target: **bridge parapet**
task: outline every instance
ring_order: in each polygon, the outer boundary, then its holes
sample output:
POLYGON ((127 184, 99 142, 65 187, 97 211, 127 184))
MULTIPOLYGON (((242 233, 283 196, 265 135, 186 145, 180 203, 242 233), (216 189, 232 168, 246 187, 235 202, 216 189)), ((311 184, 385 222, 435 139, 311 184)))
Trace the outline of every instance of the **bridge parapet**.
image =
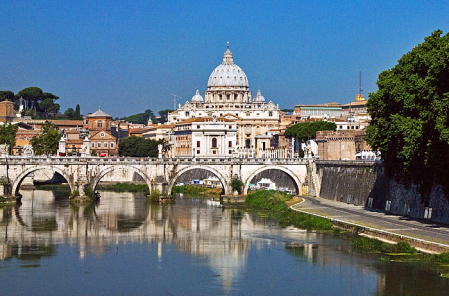
MULTIPOLYGON (((116 164, 121 165, 157 165, 168 164, 172 165, 197 164, 249 164, 262 165, 267 164, 278 165, 304 164, 308 164, 308 160, 297 158, 280 158, 276 159, 270 158, 162 158, 136 158, 128 157, 124 158, 90 157, 16 157, 0 158, 0 165, 37 164, 35 165, 43 164, 48 165, 81 164, 104 165, 112 165, 116 164)), ((324 163, 322 160, 320 163, 324 163)), ((362 162, 367 163, 367 161, 362 162)))

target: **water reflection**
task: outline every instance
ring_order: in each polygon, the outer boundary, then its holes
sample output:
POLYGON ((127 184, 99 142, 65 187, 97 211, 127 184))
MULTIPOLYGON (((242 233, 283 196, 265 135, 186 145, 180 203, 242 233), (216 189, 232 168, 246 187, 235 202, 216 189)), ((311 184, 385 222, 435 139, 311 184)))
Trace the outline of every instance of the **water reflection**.
POLYGON ((309 285, 314 278, 327 279, 324 283, 309 288, 310 292, 317 293, 344 291, 348 295, 372 294, 375 290, 380 295, 405 294, 415 295, 417 291, 423 292, 431 291, 434 295, 449 288, 447 279, 442 279, 436 274, 422 268, 412 268, 405 264, 381 264, 371 258, 353 255, 350 241, 339 239, 330 234, 311 233, 292 227, 280 228, 276 222, 243 211, 221 208, 217 202, 198 199, 188 199, 178 198, 175 204, 147 204, 144 196, 132 193, 122 193, 102 192, 102 200, 97 204, 84 205, 68 203, 68 193, 35 190, 23 192, 22 205, 18 207, 4 207, 0 209, 0 260, 16 259, 21 261, 23 267, 39 267, 38 259, 57 255, 57 246, 62 244, 73 246, 82 261, 89 254, 103 255, 118 250, 118 245, 132 243, 157 245, 157 257, 161 265, 165 256, 170 259, 172 246, 178 251, 191 255, 207 265, 222 287, 223 293, 228 294, 238 287, 242 292, 248 284, 252 291, 267 289, 259 280, 251 285, 251 274, 261 274, 265 276, 277 268, 289 271, 287 278, 293 276, 298 285, 309 285), (304 246, 284 250, 284 245, 295 242, 304 246), (263 268, 254 268, 256 260, 261 260, 263 268))

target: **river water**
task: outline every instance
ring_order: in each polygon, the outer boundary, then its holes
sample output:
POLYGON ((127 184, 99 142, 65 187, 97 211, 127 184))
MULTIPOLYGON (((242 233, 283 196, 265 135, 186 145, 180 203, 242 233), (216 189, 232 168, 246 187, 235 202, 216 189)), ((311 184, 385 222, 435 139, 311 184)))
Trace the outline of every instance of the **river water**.
POLYGON ((21 192, 23 196, 21 207, 0 207, 0 277, 2 284, 2 295, 183 295, 447 295, 449 291, 449 280, 440 276, 434 269, 422 265, 402 263, 384 263, 370 256, 353 253, 350 241, 330 234, 318 234, 291 227, 281 227, 274 221, 240 210, 224 209, 216 202, 204 199, 178 197, 175 204, 147 204, 142 194, 103 192, 100 202, 96 206, 69 205, 67 192, 34 190, 21 192), (290 249, 285 247, 290 243, 304 244, 302 248, 290 249))

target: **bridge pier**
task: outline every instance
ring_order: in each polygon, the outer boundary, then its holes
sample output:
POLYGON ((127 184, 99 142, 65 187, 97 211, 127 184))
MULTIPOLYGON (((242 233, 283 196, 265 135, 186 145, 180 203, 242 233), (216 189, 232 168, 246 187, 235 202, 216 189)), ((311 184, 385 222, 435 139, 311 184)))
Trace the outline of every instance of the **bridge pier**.
POLYGON ((7 197, 12 196, 11 186, 7 180, 0 180, 0 196, 4 196, 7 197))
POLYGON ((161 195, 165 194, 169 194, 168 189, 169 189, 169 185, 167 181, 165 180, 164 176, 157 176, 154 183, 153 184, 152 182, 151 191, 156 190, 158 190, 161 195))

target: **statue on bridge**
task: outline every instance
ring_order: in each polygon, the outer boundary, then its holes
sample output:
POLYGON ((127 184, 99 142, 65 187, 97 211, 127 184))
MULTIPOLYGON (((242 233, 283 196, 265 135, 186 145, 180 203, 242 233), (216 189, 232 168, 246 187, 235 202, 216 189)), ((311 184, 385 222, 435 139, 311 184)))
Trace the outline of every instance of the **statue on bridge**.
POLYGON ((24 156, 29 157, 35 156, 34 155, 34 151, 32 146, 27 144, 25 144, 24 147, 24 156))
POLYGON ((1 144, 0 147, 0 157, 7 157, 9 154, 9 145, 7 144, 1 144))

